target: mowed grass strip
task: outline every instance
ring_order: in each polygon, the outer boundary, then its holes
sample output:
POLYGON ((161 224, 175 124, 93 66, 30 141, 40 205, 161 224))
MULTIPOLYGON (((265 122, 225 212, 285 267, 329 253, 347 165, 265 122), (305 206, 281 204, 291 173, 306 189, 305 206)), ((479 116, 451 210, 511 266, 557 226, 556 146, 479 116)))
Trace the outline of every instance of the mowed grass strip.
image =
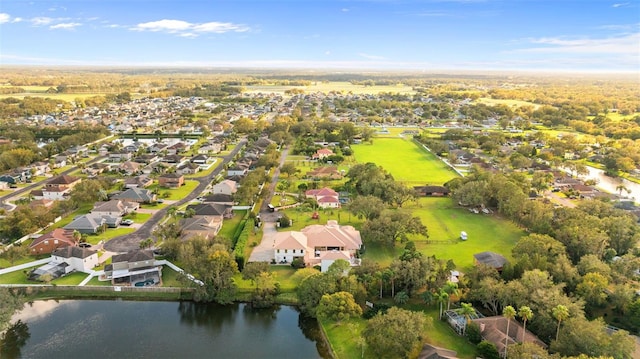
POLYGON ((380 166, 393 175, 396 181, 403 182, 409 185, 423 185, 428 184, 437 185, 441 185, 458 176, 456 173, 434 155, 414 142, 410 139, 398 138, 375 138, 372 144, 365 143, 352 146, 356 158, 359 163, 373 162, 380 166))

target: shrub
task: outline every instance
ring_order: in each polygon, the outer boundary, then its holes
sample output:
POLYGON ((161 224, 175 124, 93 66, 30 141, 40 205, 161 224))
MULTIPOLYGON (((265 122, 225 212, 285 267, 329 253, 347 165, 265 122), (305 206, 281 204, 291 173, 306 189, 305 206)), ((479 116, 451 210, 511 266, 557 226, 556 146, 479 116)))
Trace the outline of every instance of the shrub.
POLYGON ((469 322, 466 327, 465 334, 466 338, 472 343, 476 345, 482 341, 482 337, 479 325, 478 324, 474 322, 469 322))
POLYGON ((500 359, 500 356, 495 345, 485 340, 483 340, 477 345, 476 352, 477 356, 481 358, 488 359, 500 359))
POLYGON ((301 258, 294 258, 291 264, 292 267, 298 269, 305 268, 305 264, 303 259, 301 258))
POLYGON ((290 226, 291 225, 291 221, 289 217, 285 214, 284 214, 278 219, 279 227, 282 228, 286 228, 290 226))

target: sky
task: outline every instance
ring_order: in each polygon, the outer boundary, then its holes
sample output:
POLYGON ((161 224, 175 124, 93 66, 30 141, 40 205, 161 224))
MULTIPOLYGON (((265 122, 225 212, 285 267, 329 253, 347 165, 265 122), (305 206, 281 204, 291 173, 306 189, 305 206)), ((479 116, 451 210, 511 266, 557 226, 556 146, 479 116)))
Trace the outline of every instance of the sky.
POLYGON ((72 0, 64 1, 39 0, 1 0, 0 5, 0 65, 160 66, 165 67, 237 67, 297 69, 402 70, 521 70, 575 72, 627 72, 640 75, 640 0, 634 0, 351 0, 285 0, 281 1, 223 0, 72 0))

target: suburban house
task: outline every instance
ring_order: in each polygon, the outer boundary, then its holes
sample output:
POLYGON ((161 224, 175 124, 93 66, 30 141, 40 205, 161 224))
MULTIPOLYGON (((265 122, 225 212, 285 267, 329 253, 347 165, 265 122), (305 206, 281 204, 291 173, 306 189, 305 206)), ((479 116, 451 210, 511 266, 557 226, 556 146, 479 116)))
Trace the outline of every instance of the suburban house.
POLYGON ((115 152, 109 153, 108 161, 112 162, 118 162, 127 161, 131 160, 132 156, 132 152, 121 151, 117 151, 119 152, 115 152))
POLYGON ((306 173, 306 177, 314 179, 324 179, 335 180, 343 178, 341 174, 338 170, 336 166, 322 166, 324 167, 319 167, 313 170, 306 173))
POLYGON ((234 201, 232 196, 227 194, 220 193, 216 193, 203 197, 201 202, 206 203, 216 203, 226 205, 233 205, 234 201))
POLYGON ((88 234, 94 234, 98 232, 103 226, 112 227, 117 227, 122 219, 116 216, 108 216, 97 214, 90 213, 83 215, 77 217, 70 223, 63 227, 65 229, 72 230, 76 230, 81 233, 88 234))
POLYGON ((52 261, 60 263, 63 262, 67 263, 71 268, 66 272, 77 271, 87 273, 91 272, 92 269, 98 265, 98 252, 93 250, 72 246, 56 249, 52 254, 52 261))
POLYGON ((113 196, 112 199, 118 199, 132 202, 143 203, 150 203, 156 201, 156 195, 150 191, 146 189, 135 187, 137 188, 130 188, 123 192, 113 196))
POLYGON ((169 164, 180 164, 185 158, 184 156, 173 154, 174 155, 169 155, 165 156, 160 160, 163 162, 169 164))
POLYGON ((212 193, 215 194, 222 194, 233 195, 237 190, 237 184, 235 181, 226 179, 228 180, 224 180, 219 183, 215 184, 212 188, 212 193))
POLYGON ((200 171, 201 167, 197 164, 193 163, 188 163, 181 165, 176 169, 176 173, 183 175, 194 174, 200 171))
POLYGON ((202 165, 206 164, 208 160, 208 156, 205 155, 205 154, 202 154, 192 157, 190 162, 193 163, 197 164, 202 165))
POLYGON ((35 239, 29 247, 31 255, 45 254, 50 253, 59 248, 69 246, 75 246, 77 243, 73 235, 73 230, 70 230, 61 228, 57 228, 52 231, 41 236, 35 239))
POLYGON ((487 265, 494 268, 500 272, 503 268, 507 261, 505 257, 495 252, 486 251, 479 253, 473 255, 475 260, 475 264, 482 264, 487 265))
POLYGON ((156 143, 148 148, 148 151, 152 153, 158 153, 164 151, 168 146, 167 144, 161 143, 156 143))
POLYGON ((312 159, 317 160, 321 160, 333 155, 334 155, 333 151, 329 149, 325 148, 321 148, 323 149, 319 149, 312 155, 312 159))
POLYGON ((448 196, 450 192, 451 191, 447 188, 443 186, 436 186, 427 185, 423 186, 415 186, 414 189, 420 196, 431 196, 435 197, 448 196))
POLYGON ((111 279, 113 284, 117 284, 122 285, 143 283, 156 284, 160 283, 161 271, 161 266, 156 266, 154 255, 152 250, 136 250, 126 253, 112 256, 112 263, 105 266, 104 271, 107 279, 111 279))
POLYGON ((200 236, 206 239, 210 239, 216 236, 222 227, 223 221, 223 216, 203 216, 201 217, 185 218, 180 220, 179 224, 181 232, 181 238, 185 240, 189 239, 195 236, 200 236))
POLYGON ((74 271, 86 273, 90 273, 94 267, 98 266, 98 252, 73 246, 68 246, 56 249, 52 254, 50 262, 30 272, 29 277, 30 280, 43 280, 44 276, 48 275, 50 280, 58 278, 74 271))
POLYGON ((229 168, 228 168, 227 172, 227 176, 229 177, 234 176, 244 176, 248 173, 249 169, 249 166, 244 165, 240 164, 236 164, 236 165, 229 168))
POLYGON ((177 188, 181 187, 184 183, 184 176, 180 174, 174 173, 168 173, 162 175, 158 178, 158 182, 160 187, 171 188, 177 188))
POLYGON ((138 187, 143 188, 147 187, 153 184, 153 179, 144 175, 124 179, 124 184, 125 188, 134 188, 138 187))
POLYGON ((327 187, 321 189, 317 189, 307 190, 304 195, 308 198, 312 198, 316 200, 320 208, 339 208, 340 206, 339 194, 335 191, 327 187))
POLYGON ((127 175, 136 175, 142 172, 143 164, 137 162, 129 161, 124 161, 118 168, 121 172, 127 175))
POLYGON ((188 205, 186 208, 186 211, 192 210, 195 212, 193 217, 200 217, 217 216, 225 218, 233 218, 232 206, 214 203, 203 203, 201 204, 188 205))
POLYGON ((117 216, 121 217, 129 213, 136 211, 139 207, 139 203, 135 202, 129 202, 121 200, 114 199, 106 202, 96 202, 93 209, 91 211, 92 214, 115 217, 117 216))
POLYGON ((74 186, 81 182, 80 178, 70 176, 66 175, 60 175, 47 182, 44 187, 40 190, 34 190, 29 193, 35 199, 63 200, 67 198, 74 186))
POLYGON ((326 225, 314 225, 308 226, 299 231, 278 232, 275 237, 274 244, 274 256, 276 263, 290 263, 297 258, 302 259, 307 266, 320 265, 322 272, 325 272, 334 261, 338 259, 343 259, 349 262, 353 266, 359 265, 360 261, 356 257, 357 251, 362 247, 362 240, 359 232, 353 226, 341 226, 334 220, 329 220, 326 225))
POLYGON ((474 319, 471 320, 480 326, 482 338, 496 345, 495 346, 500 354, 503 358, 506 353, 505 339, 507 341, 507 345, 522 343, 523 333, 524 330, 525 342, 534 343, 544 348, 548 346, 532 333, 527 330, 525 330, 521 323, 516 320, 511 320, 508 326, 509 330, 507 334, 507 330, 508 319, 503 316, 493 316, 474 319))

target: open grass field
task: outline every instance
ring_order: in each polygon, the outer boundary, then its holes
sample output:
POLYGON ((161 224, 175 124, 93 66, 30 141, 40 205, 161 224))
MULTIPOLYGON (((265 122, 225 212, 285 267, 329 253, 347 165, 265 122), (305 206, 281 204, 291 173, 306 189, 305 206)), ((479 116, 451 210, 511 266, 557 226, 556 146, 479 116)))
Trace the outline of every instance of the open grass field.
MULTIPOLYGON (((452 259, 459 269, 464 271, 470 268, 474 264, 473 254, 485 251, 491 251, 501 254, 507 258, 511 259, 511 250, 522 236, 527 234, 510 221, 493 214, 475 214, 463 208, 456 207, 451 198, 421 198, 418 205, 405 206, 415 215, 419 217, 428 229, 429 239, 419 236, 410 237, 415 243, 418 250, 428 256, 434 255, 438 258, 447 260, 452 259), (462 241, 459 237, 462 230, 468 233, 468 241, 462 241)), ((372 246, 367 247, 364 257, 377 261, 382 265, 386 265, 401 252, 403 245, 398 243, 394 249, 372 246)))
POLYGON ((357 229, 361 228, 364 219, 360 219, 344 208, 334 209, 318 210, 319 215, 319 219, 312 219, 313 211, 302 211, 296 208, 292 208, 276 212, 279 213, 283 213, 293 220, 293 223, 291 227, 277 229, 280 231, 298 231, 307 226, 317 224, 326 224, 328 220, 337 220, 342 225, 352 225, 357 229))
POLYGON ((397 138, 375 138, 372 144, 365 143, 352 146, 355 157, 359 163, 373 162, 380 166, 393 175, 396 181, 402 182, 410 186, 430 184, 435 185, 441 185, 454 178, 458 175, 435 156, 409 139, 397 138))
POLYGON ((135 213, 131 213, 124 216, 123 219, 131 219, 136 223, 144 223, 153 215, 150 213, 141 213, 133 212, 135 213))
POLYGON ((307 93, 319 92, 328 93, 332 91, 357 94, 377 94, 383 92, 399 93, 414 94, 415 92, 412 87, 400 84, 394 85, 368 86, 350 84, 350 82, 316 82, 309 86, 290 86, 270 85, 246 86, 243 92, 248 93, 273 93, 284 94, 285 90, 298 89, 304 90, 307 93))

